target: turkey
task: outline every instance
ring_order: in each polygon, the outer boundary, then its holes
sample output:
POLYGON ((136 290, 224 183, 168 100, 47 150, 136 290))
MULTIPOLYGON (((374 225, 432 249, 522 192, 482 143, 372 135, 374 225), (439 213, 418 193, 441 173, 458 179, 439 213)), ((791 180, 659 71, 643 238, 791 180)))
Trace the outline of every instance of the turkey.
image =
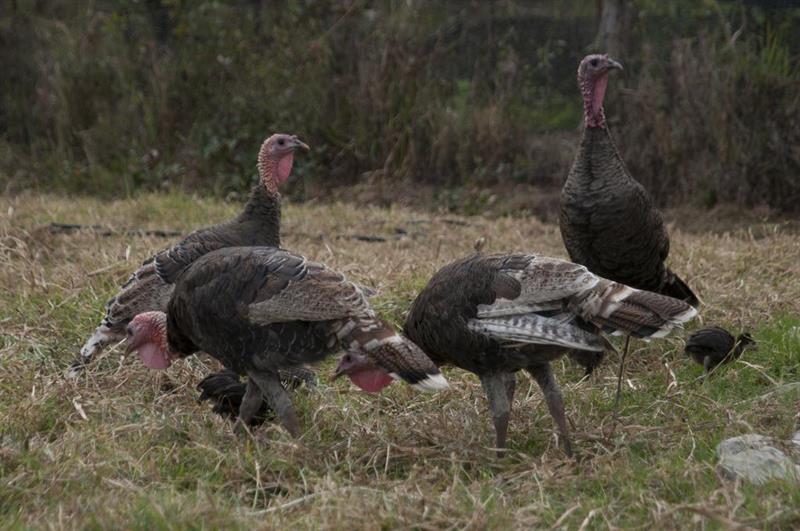
POLYGON ((644 290, 652 291, 683 300, 697 308, 699 301, 689 287, 664 264, 669 252, 669 238, 661 216, 649 194, 628 172, 614 144, 605 121, 603 102, 610 69, 623 69, 620 64, 606 55, 589 55, 579 64, 578 80, 583 97, 585 127, 577 155, 562 189, 559 224, 563 241, 572 261, 583 265, 596 274, 644 290))
MULTIPOLYGON (((699 306, 699 300, 685 282, 666 266, 670 242, 661 215, 647 191, 629 174, 606 125, 603 104, 610 70, 622 69, 622 65, 606 55, 594 54, 585 57, 578 67, 578 83, 583 97, 585 126, 578 151, 561 193, 559 225, 563 241, 572 261, 584 265, 597 275, 640 289, 655 292, 686 301, 695 308, 699 306)), ((625 342, 620 368, 616 401, 618 404, 622 372, 630 337, 625 342)))
POLYGON ((643 338, 660 338, 696 315, 696 310, 685 302, 658 294, 635 289, 597 276, 581 265, 533 254, 475 254, 455 261, 439 270, 415 299, 406 320, 404 333, 438 365, 451 364, 478 375, 488 399, 496 433, 497 449, 505 449, 508 423, 515 386, 515 371, 526 369, 540 386, 550 412, 561 433, 566 453, 572 455, 562 397, 549 363, 571 349, 589 352, 601 352, 610 346, 600 332, 629 334, 643 338))
POLYGON ((755 341, 749 333, 743 333, 736 338, 723 328, 714 326, 698 330, 691 334, 686 342, 685 351, 696 362, 704 366, 705 371, 709 372, 721 364, 730 362, 740 357, 745 349, 755 345, 755 341))
POLYGON ((194 231, 174 246, 145 261, 139 269, 133 273, 117 294, 107 303, 105 316, 81 350, 80 355, 69 370, 73 377, 101 351, 109 345, 123 339, 127 325, 135 315, 148 311, 165 311, 173 289, 172 282, 176 272, 207 252, 221 248, 235 246, 280 245, 280 197, 278 186, 289 178, 293 164, 295 151, 299 148, 305 150, 310 148, 294 135, 274 134, 264 141, 259 151, 257 167, 261 181, 252 188, 250 197, 243 210, 236 218, 213 226, 194 231))
POLYGON ((278 376, 278 371, 320 361, 341 348, 354 355, 361 355, 371 361, 370 369, 348 375, 354 383, 366 391, 376 392, 399 377, 418 389, 433 390, 447 388, 447 383, 435 364, 415 345, 395 332, 392 327, 378 318, 361 287, 325 266, 284 250, 266 247, 230 247, 211 252, 193 261, 175 280, 175 289, 165 312, 147 312, 136 316, 127 327, 127 350, 136 350, 146 366, 158 369, 167 368, 175 359, 200 351, 206 352, 217 359, 228 369, 248 377, 247 389, 241 401, 237 423, 249 424, 262 405, 262 395, 290 434, 298 437, 300 428, 288 395, 278 376))

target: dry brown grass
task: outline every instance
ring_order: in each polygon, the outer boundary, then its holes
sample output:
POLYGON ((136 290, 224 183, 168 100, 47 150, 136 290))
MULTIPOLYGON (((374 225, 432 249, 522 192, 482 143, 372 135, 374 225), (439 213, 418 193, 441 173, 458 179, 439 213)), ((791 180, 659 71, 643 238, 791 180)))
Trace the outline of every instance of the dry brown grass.
MULTIPOLYGON (((447 370, 452 389, 429 396, 396 384, 379 397, 360 393, 344 382, 332 384, 326 378, 331 362, 321 366, 319 389, 295 394, 305 432, 297 442, 276 426, 259 427, 253 438, 236 437, 227 423, 196 402, 195 384, 216 365, 212 359, 193 357, 163 373, 150 372, 134 359, 122 359, 120 348, 106 352, 79 381, 64 380, 61 374, 101 315, 103 304, 139 261, 169 242, 148 237, 49 234, 48 222, 63 221, 110 226, 188 229, 231 216, 239 206, 177 195, 145 195, 134 201, 102 202, 98 200, 32 196, 0 199, 0 321, 2 328, 0 387, 0 519, 1 527, 272 528, 362 528, 395 527, 441 528, 622 527, 700 528, 745 526, 784 528, 800 525, 800 494, 795 486, 778 482, 760 488, 720 480, 715 471, 714 447, 721 438, 753 430, 783 438, 793 433, 800 399, 798 392, 766 394, 778 384, 799 380, 800 319, 800 249, 797 236, 787 226, 762 224, 729 232, 685 233, 673 228, 672 262, 703 297, 703 321, 753 330, 761 348, 704 383, 697 379, 701 371, 682 356, 680 338, 635 347, 627 375, 620 425, 613 430, 610 414, 615 364, 606 363, 590 381, 579 382, 580 371, 565 361, 557 364, 577 447, 577 460, 566 460, 555 441, 553 426, 537 387, 523 374, 512 419, 510 455, 499 460, 490 449, 493 438, 485 400, 475 377, 457 370, 447 370)), ((557 227, 531 219, 464 217, 416 212, 408 209, 305 204, 285 208, 284 245, 322 261, 379 290, 378 310, 399 323, 411 299, 436 268, 472 250, 476 238, 487 237, 486 250, 531 250, 564 257, 557 227), (357 235, 380 235, 386 242, 370 243, 351 238, 357 235)))

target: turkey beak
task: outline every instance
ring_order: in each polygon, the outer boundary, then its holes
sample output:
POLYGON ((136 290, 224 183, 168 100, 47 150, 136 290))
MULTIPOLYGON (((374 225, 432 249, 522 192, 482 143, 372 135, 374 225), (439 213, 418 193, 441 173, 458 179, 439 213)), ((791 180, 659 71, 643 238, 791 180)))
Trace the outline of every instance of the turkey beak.
POLYGON ((332 375, 331 379, 332 381, 337 379, 341 377, 341 376, 345 374, 345 372, 341 365, 339 365, 335 370, 332 375))
POLYGON ((300 140, 296 137, 292 137, 293 143, 293 147, 295 148, 299 148, 305 151, 310 151, 310 146, 300 140))
POLYGON ((124 353, 126 356, 133 352, 137 350, 136 346, 130 342, 126 342, 126 345, 124 353))
POLYGON ((621 71, 624 70, 622 64, 610 58, 608 58, 607 61, 607 69, 617 69, 621 71))

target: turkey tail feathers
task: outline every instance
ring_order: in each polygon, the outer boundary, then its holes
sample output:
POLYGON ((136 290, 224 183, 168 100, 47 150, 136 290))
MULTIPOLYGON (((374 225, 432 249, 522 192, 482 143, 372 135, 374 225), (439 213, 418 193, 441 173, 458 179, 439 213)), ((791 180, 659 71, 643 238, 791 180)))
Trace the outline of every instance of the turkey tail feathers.
POLYGON ((634 289, 620 284, 608 282, 605 286, 601 286, 578 303, 580 313, 585 319, 602 328, 604 332, 626 333, 643 339, 658 338, 668 335, 676 326, 677 328, 697 315, 697 310, 687 303, 677 299, 656 293, 634 289))
POLYGON ((699 299, 691 289, 679 276, 669 269, 667 269, 667 281, 661 291, 663 295, 669 296, 683 301, 695 308, 698 308, 700 303, 699 299))

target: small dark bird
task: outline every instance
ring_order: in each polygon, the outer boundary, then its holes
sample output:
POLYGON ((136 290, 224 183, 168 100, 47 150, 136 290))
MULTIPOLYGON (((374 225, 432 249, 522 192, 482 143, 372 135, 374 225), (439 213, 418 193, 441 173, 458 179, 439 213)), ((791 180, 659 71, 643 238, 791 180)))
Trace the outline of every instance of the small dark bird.
POLYGON ((736 338, 726 330, 720 327, 714 326, 695 331, 688 339, 685 346, 685 353, 690 356, 697 363, 702 365, 707 373, 721 364, 730 362, 740 357, 745 349, 756 344, 754 340, 749 333, 743 333, 736 338))

